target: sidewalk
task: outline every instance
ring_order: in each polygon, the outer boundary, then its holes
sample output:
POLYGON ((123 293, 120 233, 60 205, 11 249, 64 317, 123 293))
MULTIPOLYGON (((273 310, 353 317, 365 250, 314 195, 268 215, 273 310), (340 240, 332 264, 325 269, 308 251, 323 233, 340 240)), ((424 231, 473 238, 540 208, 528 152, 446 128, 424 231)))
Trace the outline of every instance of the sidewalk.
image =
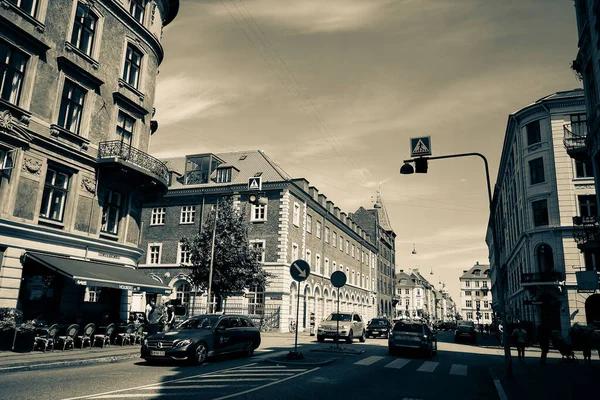
MULTIPOLYGON (((0 351, 0 373, 45 369, 96 363, 113 362, 140 357, 140 345, 112 345, 102 348, 98 347, 68 350, 59 350, 43 352, 39 351, 20 353, 9 351, 0 351)), ((261 334, 262 340, 261 346, 256 350, 259 354, 273 348, 293 348, 295 339, 294 333, 269 332, 261 334)), ((306 333, 299 332, 298 337, 298 344, 306 344, 315 338, 306 333)))

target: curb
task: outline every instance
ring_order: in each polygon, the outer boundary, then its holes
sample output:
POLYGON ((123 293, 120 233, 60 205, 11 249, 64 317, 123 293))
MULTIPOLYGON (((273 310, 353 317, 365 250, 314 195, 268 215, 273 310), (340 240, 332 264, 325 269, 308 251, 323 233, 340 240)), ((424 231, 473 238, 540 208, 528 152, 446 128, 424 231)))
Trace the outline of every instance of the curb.
POLYGON ((129 355, 111 356, 83 359, 78 359, 67 361, 42 363, 38 364, 14 365, 0 368, 0 374, 5 373, 28 371, 46 369, 58 368, 83 365, 101 363, 111 363, 133 358, 139 358, 139 354, 127 354, 129 355))
POLYGON ((342 348, 338 349, 333 348, 329 349, 322 348, 320 349, 312 349, 309 351, 314 352, 318 352, 331 353, 345 355, 357 355, 361 354, 365 352, 365 350, 358 350, 346 349, 342 348))

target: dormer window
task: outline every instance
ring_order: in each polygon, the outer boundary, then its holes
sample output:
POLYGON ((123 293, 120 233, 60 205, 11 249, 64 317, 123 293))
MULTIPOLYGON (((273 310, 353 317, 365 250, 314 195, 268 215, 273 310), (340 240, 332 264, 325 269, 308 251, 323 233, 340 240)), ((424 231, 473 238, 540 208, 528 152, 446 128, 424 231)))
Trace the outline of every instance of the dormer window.
POLYGON ((473 273, 474 276, 479 276, 481 275, 481 271, 477 269, 478 270, 474 270, 473 273))
POLYGON ((221 168, 217 169, 216 174, 216 182, 219 183, 224 183, 231 182, 232 178, 232 167, 228 167, 224 168, 221 168))
POLYGON ((211 175, 223 161, 211 154, 205 154, 207 155, 188 156, 186 161, 185 182, 186 185, 193 184, 204 184, 209 182, 209 178, 211 175))

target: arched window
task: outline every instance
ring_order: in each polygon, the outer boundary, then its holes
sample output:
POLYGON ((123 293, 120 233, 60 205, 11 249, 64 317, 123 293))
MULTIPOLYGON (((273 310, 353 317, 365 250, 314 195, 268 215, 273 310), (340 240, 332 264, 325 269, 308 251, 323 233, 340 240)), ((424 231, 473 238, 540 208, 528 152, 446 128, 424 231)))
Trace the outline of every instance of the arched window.
POLYGON ((536 253, 537 265, 538 272, 546 272, 554 270, 553 252, 551 247, 547 244, 542 244, 538 246, 536 253))
POLYGON ((180 300, 182 304, 189 304, 190 292, 190 284, 184 281, 182 282, 177 283, 175 287, 176 299, 180 300))

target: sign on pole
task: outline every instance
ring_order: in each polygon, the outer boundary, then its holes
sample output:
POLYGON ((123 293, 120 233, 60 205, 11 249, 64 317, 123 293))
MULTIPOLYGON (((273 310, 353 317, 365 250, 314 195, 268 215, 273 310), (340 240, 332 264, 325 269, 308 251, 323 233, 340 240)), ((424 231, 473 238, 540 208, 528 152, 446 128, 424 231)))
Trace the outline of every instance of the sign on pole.
POLYGON ((344 272, 342 271, 336 271, 334 272, 333 272, 330 278, 330 280, 333 286, 338 288, 344 286, 347 280, 347 278, 344 272))
POLYGON ((248 180, 248 190, 253 191, 258 191, 262 190, 262 181, 261 177, 250 177, 248 180))
POLYGON ((431 148, 431 136, 426 137, 410 138, 411 148, 411 157, 430 156, 432 155, 431 148))
POLYGON ((310 274, 310 265, 305 261, 300 259, 293 262, 290 267, 290 274, 295 281, 301 282, 306 280, 310 274))

